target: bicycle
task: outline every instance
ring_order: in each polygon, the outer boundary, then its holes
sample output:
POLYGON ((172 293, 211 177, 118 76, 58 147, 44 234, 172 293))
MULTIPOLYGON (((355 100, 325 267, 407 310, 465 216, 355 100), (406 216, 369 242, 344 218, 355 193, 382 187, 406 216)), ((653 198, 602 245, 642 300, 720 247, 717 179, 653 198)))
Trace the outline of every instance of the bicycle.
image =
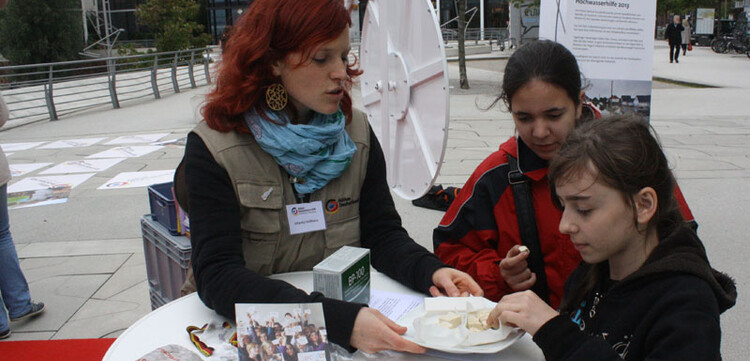
POLYGON ((721 48, 722 47, 724 42, 724 38, 722 37, 716 37, 711 41, 710 46, 713 51, 717 53, 722 53, 721 48))
POLYGON ((732 51, 736 52, 738 54, 742 54, 746 53, 750 51, 750 47, 747 39, 734 37, 731 40, 726 42, 727 43, 726 48, 724 52, 725 53, 732 51))
POLYGON ((718 53, 729 53, 731 50, 739 54, 744 54, 750 52, 750 45, 747 38, 743 37, 727 36, 723 36, 723 37, 712 40, 711 46, 712 50, 718 53))

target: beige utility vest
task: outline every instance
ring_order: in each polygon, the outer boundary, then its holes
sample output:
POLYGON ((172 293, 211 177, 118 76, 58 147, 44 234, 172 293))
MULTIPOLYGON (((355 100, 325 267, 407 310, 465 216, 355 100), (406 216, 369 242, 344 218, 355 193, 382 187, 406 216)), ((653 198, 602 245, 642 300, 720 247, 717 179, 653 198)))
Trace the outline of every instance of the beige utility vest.
POLYGON ((336 179, 332 180, 323 188, 310 195, 309 202, 321 201, 325 212, 326 230, 302 234, 290 235, 286 206, 298 203, 287 173, 275 162, 274 158, 263 150, 250 134, 231 132, 222 133, 209 128, 205 122, 201 122, 193 130, 204 142, 216 161, 227 171, 234 187, 241 213, 241 223, 245 264, 248 269, 264 275, 286 272, 309 270, 322 260, 344 245, 360 246, 360 228, 359 211, 360 191, 366 175, 370 143, 370 129, 363 112, 353 109, 353 119, 345 129, 357 147, 350 166, 336 179))

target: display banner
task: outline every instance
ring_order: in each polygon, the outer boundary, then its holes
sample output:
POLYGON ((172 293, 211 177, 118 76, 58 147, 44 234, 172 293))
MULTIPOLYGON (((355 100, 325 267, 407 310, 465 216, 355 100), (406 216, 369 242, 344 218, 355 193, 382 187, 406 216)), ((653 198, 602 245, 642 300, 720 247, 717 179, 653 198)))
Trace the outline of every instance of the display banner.
POLYGON ((553 40, 564 45, 575 55, 584 76, 589 83, 589 87, 585 89, 588 100, 600 109, 603 114, 622 114, 635 113, 650 118, 654 42, 656 2, 639 0, 541 0, 539 38, 553 40))

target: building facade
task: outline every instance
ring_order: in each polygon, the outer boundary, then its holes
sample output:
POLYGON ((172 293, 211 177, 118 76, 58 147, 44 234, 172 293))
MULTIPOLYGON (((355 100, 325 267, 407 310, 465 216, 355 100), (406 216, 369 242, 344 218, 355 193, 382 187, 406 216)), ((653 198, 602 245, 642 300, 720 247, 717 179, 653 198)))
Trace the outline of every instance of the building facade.
MULTIPOLYGON (((136 24, 135 12, 137 5, 144 0, 81 0, 82 8, 87 25, 86 30, 87 40, 104 34, 104 27, 105 5, 109 6, 109 17, 110 29, 123 29, 118 40, 134 40, 143 39, 148 30, 136 24)), ((467 12, 468 28, 480 30, 474 34, 483 34, 485 29, 507 28, 510 20, 509 0, 467 0, 467 12)), ((214 43, 218 43, 225 30, 237 21, 253 0, 200 0, 205 10, 204 14, 208 32, 212 35, 214 43)), ((457 7, 456 0, 430 0, 434 8, 438 10, 439 23, 444 29, 457 29, 457 7)), ((366 9, 368 0, 342 0, 343 2, 351 4, 353 8, 352 19, 353 26, 352 37, 359 38, 359 32, 366 9)))
MULTIPOLYGON (((480 29, 480 34, 486 29, 506 28, 510 19, 509 8, 509 0, 467 0, 467 19, 469 28, 480 29)), ((209 0, 206 8, 207 12, 209 29, 216 43, 223 33, 225 28, 234 24, 253 0, 209 0)), ((450 29, 457 29, 456 13, 457 6, 455 0, 431 0, 434 8, 438 10, 439 22, 442 27, 450 29)), ((352 4, 354 10, 352 18, 353 26, 352 36, 358 38, 367 5, 368 0, 341 0, 352 4)))
MULTIPOLYGON (((489 28, 506 28, 510 19, 509 10, 509 0, 467 0, 467 12, 468 28, 471 28, 483 30, 489 28)), ((457 28, 457 5, 456 0, 431 0, 433 7, 438 10, 439 23, 443 28, 453 29, 457 28)), ((359 0, 361 16, 360 19, 364 16, 364 12, 367 4, 367 0, 359 0)))
POLYGON ((252 0, 208 0, 206 7, 208 29, 214 40, 214 44, 218 44, 219 40, 227 29, 233 25, 240 17, 252 2, 252 0))

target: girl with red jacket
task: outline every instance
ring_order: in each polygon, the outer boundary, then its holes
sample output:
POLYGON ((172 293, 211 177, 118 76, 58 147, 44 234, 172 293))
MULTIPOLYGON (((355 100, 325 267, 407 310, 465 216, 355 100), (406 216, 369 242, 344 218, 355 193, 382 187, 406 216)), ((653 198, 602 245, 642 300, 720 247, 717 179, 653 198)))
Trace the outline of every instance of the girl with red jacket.
MULTIPOLYGON (((562 298, 564 282, 582 259, 567 236, 559 232, 558 227, 562 213, 553 206, 547 178, 548 162, 556 157, 557 151, 577 124, 594 117, 593 109, 583 105, 584 93, 581 74, 575 56, 562 45, 551 41, 543 40, 525 45, 517 50, 509 59, 505 69, 501 95, 496 101, 502 100, 511 112, 517 134, 504 143, 478 166, 446 213, 433 235, 435 253, 444 262, 470 274, 483 289, 486 297, 494 301, 509 293, 532 289, 543 296, 551 306, 557 308, 562 298), (512 188, 514 172, 530 187, 533 219, 529 223, 535 223, 539 249, 532 255, 519 246, 523 244, 520 230, 527 231, 529 227, 519 227, 516 202, 512 188), (517 161, 517 171, 511 172, 509 161, 517 161), (529 267, 530 257, 536 257, 540 261, 529 267), (544 272, 533 272, 543 267, 544 272)), ((678 188, 674 192, 686 221, 694 220, 678 188)))

